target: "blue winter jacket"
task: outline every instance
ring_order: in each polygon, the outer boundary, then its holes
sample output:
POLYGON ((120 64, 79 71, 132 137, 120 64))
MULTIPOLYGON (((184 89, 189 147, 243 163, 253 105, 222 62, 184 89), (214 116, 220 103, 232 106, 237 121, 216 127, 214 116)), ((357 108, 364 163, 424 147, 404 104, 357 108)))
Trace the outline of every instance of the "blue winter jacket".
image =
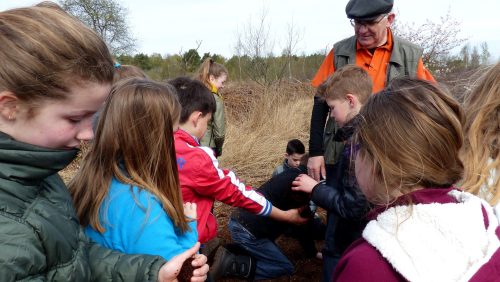
POLYGON ((184 233, 174 226, 173 222, 163 208, 156 196, 143 189, 120 182, 117 179, 113 178, 110 185, 108 193, 100 208, 100 219, 106 231, 101 234, 90 226, 86 227, 85 232, 91 239, 103 246, 129 254, 145 254, 158 255, 168 260, 190 248, 198 241, 198 237, 195 220, 188 222, 190 230, 184 233))

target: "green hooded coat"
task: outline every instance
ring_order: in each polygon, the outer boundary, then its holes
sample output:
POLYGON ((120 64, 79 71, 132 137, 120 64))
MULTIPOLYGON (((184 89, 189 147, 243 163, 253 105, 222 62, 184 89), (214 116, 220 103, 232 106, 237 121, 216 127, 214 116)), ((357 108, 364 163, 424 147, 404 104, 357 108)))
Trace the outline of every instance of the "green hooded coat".
POLYGON ((0 281, 156 281, 159 269, 166 261, 157 256, 135 255, 127 255, 103 248, 87 239, 78 221, 69 191, 57 173, 70 163, 76 156, 78 150, 58 150, 42 148, 13 140, 10 136, 0 132, 0 281))

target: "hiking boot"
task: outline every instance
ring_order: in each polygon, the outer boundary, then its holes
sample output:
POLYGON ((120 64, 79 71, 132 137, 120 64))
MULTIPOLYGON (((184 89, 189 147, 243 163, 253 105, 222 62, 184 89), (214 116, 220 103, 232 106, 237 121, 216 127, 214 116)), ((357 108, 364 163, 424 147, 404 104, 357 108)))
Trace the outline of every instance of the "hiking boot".
POLYGON ((223 244, 223 240, 217 237, 213 238, 215 239, 210 240, 202 245, 202 249, 201 247, 199 252, 207 257, 207 261, 210 265, 212 263, 217 249, 223 244))
POLYGON ((212 282, 213 281, 217 281, 223 277, 232 278, 244 279, 249 281, 253 280, 255 273, 256 265, 256 261, 252 257, 245 255, 236 255, 232 253, 224 247, 222 246, 218 248, 218 249, 215 255, 213 264, 211 266, 208 274, 212 282))

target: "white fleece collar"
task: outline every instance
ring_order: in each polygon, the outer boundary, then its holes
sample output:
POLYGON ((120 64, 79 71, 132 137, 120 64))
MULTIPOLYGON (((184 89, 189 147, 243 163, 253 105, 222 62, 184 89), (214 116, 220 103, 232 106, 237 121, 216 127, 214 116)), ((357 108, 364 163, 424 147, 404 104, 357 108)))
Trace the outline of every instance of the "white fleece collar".
POLYGON ((499 222, 488 203, 470 194, 453 189, 449 194, 456 198, 458 203, 437 204, 416 204, 412 206, 397 206, 390 208, 377 216, 376 220, 370 221, 363 232, 363 238, 378 250, 382 255, 395 269, 409 281, 468 281, 491 257, 500 246, 500 241, 494 232, 499 222), (484 220, 481 205, 485 208, 489 221, 489 227, 485 231, 484 220))

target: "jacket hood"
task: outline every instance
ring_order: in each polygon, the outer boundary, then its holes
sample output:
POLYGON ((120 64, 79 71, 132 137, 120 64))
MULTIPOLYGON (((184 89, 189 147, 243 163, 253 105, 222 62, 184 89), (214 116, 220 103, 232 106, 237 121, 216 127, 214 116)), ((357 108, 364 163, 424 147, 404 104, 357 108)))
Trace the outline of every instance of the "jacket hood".
POLYGON ((41 181, 45 178, 60 171, 75 159, 78 149, 70 150, 61 150, 38 147, 30 144, 20 142, 13 139, 8 135, 0 132, 0 179, 8 180, 18 182, 22 184, 31 185, 35 184, 41 181))
POLYGON ((468 281, 491 257, 500 246, 500 242, 496 234, 498 220, 489 204, 471 194, 452 189, 448 194, 456 199, 457 203, 437 203, 394 206, 379 214, 376 219, 369 222, 363 233, 364 239, 377 249, 400 274, 410 281, 468 281))

